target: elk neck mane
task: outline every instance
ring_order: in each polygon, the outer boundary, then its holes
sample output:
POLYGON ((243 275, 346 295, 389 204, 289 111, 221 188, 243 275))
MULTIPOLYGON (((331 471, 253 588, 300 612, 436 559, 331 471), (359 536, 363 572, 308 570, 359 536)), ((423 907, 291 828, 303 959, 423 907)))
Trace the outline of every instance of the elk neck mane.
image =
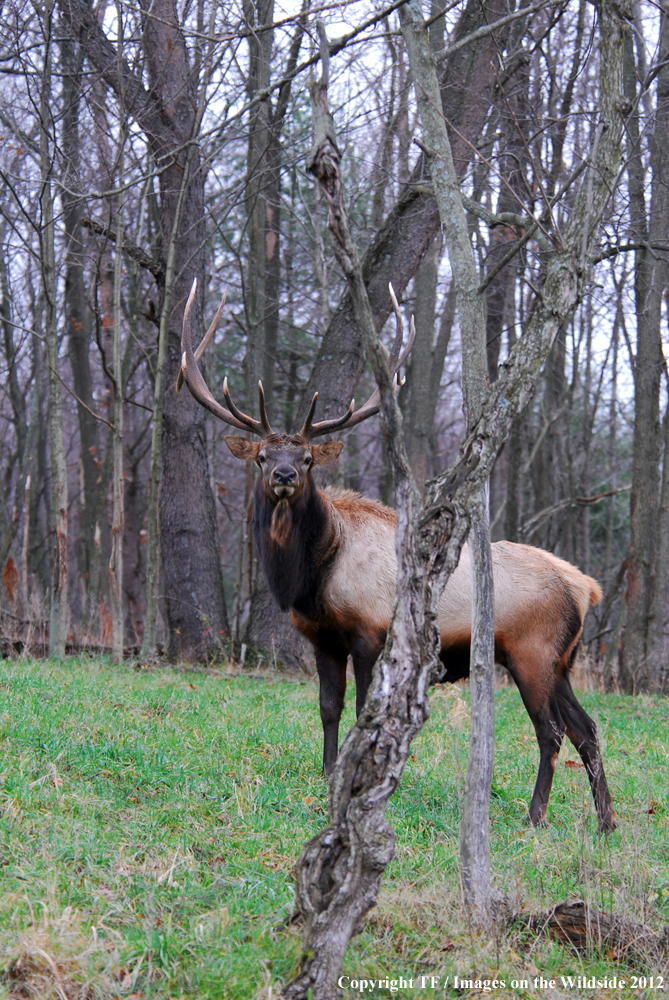
POLYGON ((276 504, 268 497, 261 477, 256 484, 253 521, 256 545, 270 589, 283 611, 293 608, 312 619, 316 613, 319 584, 334 534, 327 508, 319 491, 309 475, 305 488, 287 510, 288 526, 283 545, 273 540, 271 526, 276 504))
POLYGON ((277 505, 267 494, 261 478, 256 484, 254 504, 253 525, 256 544, 269 587, 282 610, 292 609, 312 621, 323 613, 320 600, 324 587, 341 546, 348 522, 360 519, 376 518, 394 525, 396 520, 395 512, 381 503, 348 489, 341 490, 330 487, 320 491, 309 474, 303 492, 289 507, 290 515, 289 527, 283 545, 273 541, 272 520, 277 505))

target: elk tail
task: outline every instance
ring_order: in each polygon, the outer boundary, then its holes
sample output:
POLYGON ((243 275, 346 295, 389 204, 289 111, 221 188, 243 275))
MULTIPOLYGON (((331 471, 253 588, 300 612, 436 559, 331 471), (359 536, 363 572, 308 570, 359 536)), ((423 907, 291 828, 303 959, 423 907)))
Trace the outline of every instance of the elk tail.
POLYGON ((590 588, 590 604, 594 605, 598 603, 602 600, 603 594, 602 588, 597 581, 590 577, 587 577, 590 588))

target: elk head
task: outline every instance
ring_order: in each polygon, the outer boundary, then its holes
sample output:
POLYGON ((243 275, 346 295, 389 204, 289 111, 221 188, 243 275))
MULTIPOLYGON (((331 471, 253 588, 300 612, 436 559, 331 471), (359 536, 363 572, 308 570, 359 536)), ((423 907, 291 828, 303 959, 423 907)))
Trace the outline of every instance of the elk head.
MULTIPOLYGON (((225 295, 210 327, 197 349, 193 350, 191 336, 191 313, 198 280, 194 280, 184 313, 182 336, 182 363, 177 382, 177 393, 184 381, 195 399, 216 416, 237 429, 254 432, 262 439, 257 443, 235 435, 226 435, 225 440, 234 457, 255 463, 261 471, 266 495, 273 503, 294 502, 303 490, 313 467, 336 461, 344 445, 338 440, 313 445, 313 438, 352 427, 379 412, 380 394, 377 388, 365 404, 356 412, 353 401, 342 416, 314 423, 313 419, 318 397, 315 392, 303 427, 296 434, 274 433, 268 420, 262 383, 258 382, 260 419, 256 420, 239 410, 230 395, 226 376, 223 391, 227 408, 218 403, 211 394, 197 365, 219 322, 225 301, 225 295)), ((403 327, 399 307, 391 284, 390 292, 397 323, 395 340, 390 351, 381 345, 395 386, 403 384, 398 374, 411 349, 415 335, 413 319, 406 347, 402 351, 403 327)))
POLYGON ((321 444, 312 444, 301 432, 297 434, 271 434, 258 443, 251 442, 244 438, 230 435, 225 437, 226 443, 234 456, 243 460, 254 461, 261 471, 266 493, 271 500, 296 498, 302 491, 312 468, 317 465, 329 464, 337 459, 343 447, 342 442, 332 441, 321 444))

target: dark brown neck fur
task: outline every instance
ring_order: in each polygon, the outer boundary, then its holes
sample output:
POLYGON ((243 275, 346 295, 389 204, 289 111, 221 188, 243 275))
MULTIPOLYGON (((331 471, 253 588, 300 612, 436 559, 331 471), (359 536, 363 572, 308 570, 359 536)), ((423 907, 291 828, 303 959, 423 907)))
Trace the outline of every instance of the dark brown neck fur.
POLYGON ((279 501, 270 496, 261 478, 256 485, 253 522, 255 540, 269 588, 283 611, 293 608, 312 621, 318 614, 323 585, 336 550, 332 545, 334 531, 327 505, 309 473, 304 486, 297 497, 282 501, 278 511, 279 501), (279 516, 280 532, 273 523, 275 512, 279 516))

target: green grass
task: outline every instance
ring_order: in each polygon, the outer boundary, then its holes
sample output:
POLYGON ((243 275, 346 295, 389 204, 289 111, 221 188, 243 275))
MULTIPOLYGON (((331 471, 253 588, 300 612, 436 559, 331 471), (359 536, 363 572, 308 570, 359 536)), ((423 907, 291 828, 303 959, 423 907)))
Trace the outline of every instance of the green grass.
MULTIPOLYGON (((326 785, 320 773, 321 733, 314 682, 170 670, 136 671, 91 660, 0 664, 0 997, 134 998, 185 997, 237 1000, 273 997, 293 972, 299 952, 299 930, 280 926, 292 912, 292 869, 302 844, 326 822, 326 785)), ((497 752, 492 804, 492 853, 496 888, 509 910, 532 912, 575 895, 655 928, 669 921, 669 726, 666 700, 587 694, 581 700, 599 724, 606 768, 622 829, 600 841, 585 773, 562 762, 579 759, 570 744, 562 748, 546 828, 534 832, 525 822, 539 757, 532 728, 516 691, 497 691, 497 752)), ((459 901, 457 832, 469 727, 466 690, 446 687, 434 691, 431 718, 415 744, 403 783, 388 813, 397 835, 397 854, 387 871, 378 907, 347 951, 343 973, 354 978, 411 978, 419 974, 504 979, 508 987, 490 996, 567 996, 569 992, 510 989, 511 980, 565 975, 666 974, 668 969, 619 965, 615 955, 581 955, 501 921, 491 940, 470 933, 459 901)), ((391 994, 407 998, 480 995, 439 988, 391 994)), ((618 996, 617 991, 585 990, 578 997, 618 996)), ((351 724, 353 699, 350 691, 345 722, 351 724)))

